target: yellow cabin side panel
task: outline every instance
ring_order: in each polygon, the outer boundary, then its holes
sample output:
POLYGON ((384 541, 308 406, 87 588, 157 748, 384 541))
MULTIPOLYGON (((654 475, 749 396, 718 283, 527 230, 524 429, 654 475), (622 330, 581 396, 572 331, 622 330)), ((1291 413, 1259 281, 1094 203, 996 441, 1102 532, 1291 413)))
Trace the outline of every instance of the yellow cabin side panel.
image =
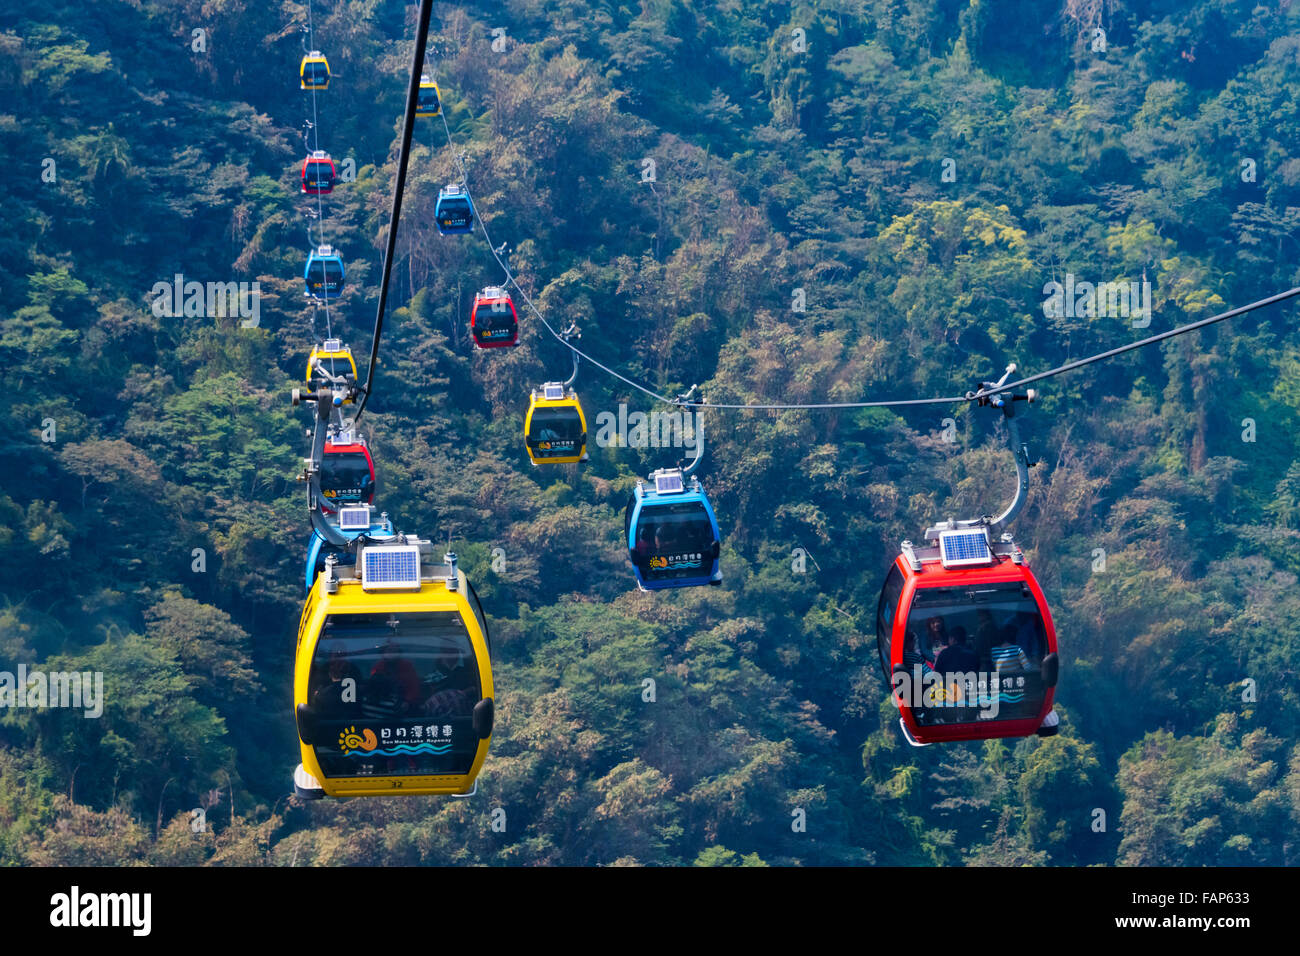
MULTIPOLYGON (((324 574, 318 577, 308 600, 309 605, 314 601, 296 653, 294 689, 295 708, 306 701, 313 657, 327 615, 334 613, 373 613, 378 614, 423 611, 457 611, 463 620, 473 648, 478 669, 482 697, 496 700, 490 658, 485 636, 467 597, 469 586, 462 571, 458 592, 449 592, 442 581, 424 582, 419 592, 364 592, 358 582, 340 582, 338 592, 331 595, 324 591, 324 574)), ((303 768, 319 781, 328 796, 356 796, 440 794, 469 792, 482 767, 491 743, 491 736, 480 741, 468 774, 431 776, 325 778, 313 748, 299 741, 303 768)))
POLYGON ((556 400, 539 399, 535 397, 530 400, 530 404, 525 418, 524 435, 526 449, 533 464, 564 464, 580 462, 586 450, 586 442, 580 447, 578 455, 569 456, 541 457, 535 455, 532 448, 527 445, 527 437, 531 433, 534 410, 552 408, 571 408, 576 410, 580 421, 583 434, 587 433, 587 422, 580 402, 575 397, 556 400))

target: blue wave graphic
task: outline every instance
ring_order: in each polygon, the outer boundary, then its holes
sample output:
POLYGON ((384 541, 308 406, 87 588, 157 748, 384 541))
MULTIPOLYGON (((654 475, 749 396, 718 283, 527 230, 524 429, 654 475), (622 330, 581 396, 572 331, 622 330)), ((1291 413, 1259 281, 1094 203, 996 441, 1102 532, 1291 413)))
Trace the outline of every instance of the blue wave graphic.
POLYGON ((428 754, 441 755, 450 751, 452 746, 450 742, 434 744, 425 742, 417 745, 407 744, 396 744, 389 748, 380 748, 370 751, 355 750, 350 752, 345 756, 368 758, 378 756, 388 757, 402 755, 428 754))
POLYGON ((992 704, 995 699, 1000 703, 1021 703, 1025 697, 1025 691, 1001 691, 996 695, 980 694, 973 696, 965 706, 975 706, 986 707, 992 704))

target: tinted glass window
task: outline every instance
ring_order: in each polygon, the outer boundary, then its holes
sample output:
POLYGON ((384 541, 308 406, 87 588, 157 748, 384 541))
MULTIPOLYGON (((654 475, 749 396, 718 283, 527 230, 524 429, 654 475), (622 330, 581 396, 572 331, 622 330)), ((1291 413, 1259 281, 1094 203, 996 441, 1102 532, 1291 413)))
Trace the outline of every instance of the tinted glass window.
POLYGON ((529 442, 538 457, 570 456, 577 454, 583 432, 582 423, 576 410, 572 408, 540 408, 534 408, 530 421, 529 442))
POLYGON ((467 226, 471 220, 470 208, 468 202, 463 198, 457 197, 441 201, 438 206, 437 219, 443 226, 455 226, 460 227, 467 226))
POLYGON ((892 651, 892 632, 904 581, 902 574, 895 565, 891 569, 878 602, 877 629, 878 651, 883 672, 888 680, 891 671, 892 651))
POLYGON ((318 161, 307 163, 306 174, 306 182, 308 186, 315 187, 332 185, 334 177, 332 167, 329 163, 318 161))
POLYGON ((474 313, 474 335, 482 342, 509 340, 515 337, 517 324, 515 314, 503 303, 499 303, 497 309, 481 302, 474 313))
POLYGON ((645 578, 655 580, 698 576, 711 567, 713 559, 712 549, 715 541, 712 525, 702 504, 694 502, 665 505, 649 505, 642 508, 637 524, 633 558, 645 578))
POLYGON ((315 752, 325 776, 391 776, 467 773, 480 742, 472 726, 472 712, 480 697, 478 668, 469 635, 458 613, 452 611, 396 614, 334 614, 327 617, 313 660, 307 695, 320 720, 315 752))
POLYGON ((313 262, 308 271, 308 284, 311 289, 319 291, 337 292, 341 290, 343 278, 342 266, 338 260, 332 259, 318 259, 313 262))
POLYGON ((320 484, 323 495, 332 501, 355 503, 367 499, 373 484, 369 464, 362 452, 325 453, 321 465, 320 484))
POLYGON ((1042 706, 1046 689, 1040 674, 1040 663, 1046 651, 1045 629, 1036 602, 1026 588, 1016 582, 965 587, 918 587, 909 608, 903 656, 923 669, 932 669, 942 677, 942 691, 931 695, 926 706, 915 711, 919 723, 939 723, 1021 719, 1036 715, 1042 706))

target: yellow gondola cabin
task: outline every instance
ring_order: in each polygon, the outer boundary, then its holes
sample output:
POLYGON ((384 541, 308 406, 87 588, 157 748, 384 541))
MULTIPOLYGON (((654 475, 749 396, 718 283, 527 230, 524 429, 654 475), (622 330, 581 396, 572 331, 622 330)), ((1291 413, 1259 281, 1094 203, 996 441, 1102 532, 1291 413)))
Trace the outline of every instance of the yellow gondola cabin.
MULTIPOLYGON (((330 380, 344 377, 353 382, 358 381, 357 365, 349 347, 342 344, 340 339, 326 339, 322 344, 313 347, 309 356, 305 379, 308 389, 323 385, 334 385, 341 384, 330 380)), ((346 398, 345 403, 352 403, 352 398, 346 398)))
POLYGON ((398 535, 398 544, 359 545, 355 566, 338 566, 330 559, 309 593, 299 625, 295 669, 295 713, 303 760, 294 775, 296 793, 307 798, 397 795, 462 794, 471 793, 491 743, 494 693, 487 628, 478 599, 451 552, 441 564, 432 564, 432 543, 398 535))
POLYGON ((331 75, 327 59, 321 51, 309 51, 302 59, 300 66, 300 88, 304 90, 324 90, 328 88, 331 75))
POLYGON ((532 465, 574 463, 589 460, 586 449, 587 423, 575 391, 557 383, 547 383, 541 388, 532 391, 525 423, 525 442, 532 465))
POLYGON ((416 116, 427 117, 433 117, 439 115, 441 106, 440 99, 440 90, 436 82, 427 75, 422 75, 419 86, 416 110, 416 116))

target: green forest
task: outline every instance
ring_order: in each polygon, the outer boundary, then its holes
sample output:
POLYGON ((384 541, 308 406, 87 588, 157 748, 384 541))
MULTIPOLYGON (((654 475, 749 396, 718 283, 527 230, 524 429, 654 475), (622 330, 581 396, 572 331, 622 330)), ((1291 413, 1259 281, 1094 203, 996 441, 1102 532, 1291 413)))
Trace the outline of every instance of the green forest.
MULTIPOLYGON (((0 862, 10 865, 1294 865, 1300 862, 1300 314, 1285 303, 1049 380, 1018 420, 1036 467, 1015 535, 1051 604, 1059 641, 1058 736, 909 747, 876 653, 877 596, 901 543, 940 519, 997 513, 1016 479, 997 418, 972 405, 703 413, 708 445, 700 471, 722 529, 723 586, 639 592, 626 556, 623 509, 638 478, 677 462, 677 450, 592 444, 584 465, 531 466, 521 435, 529 388, 569 375, 570 353, 522 308, 518 349, 473 350, 467 316, 476 291, 504 279, 482 236, 440 237, 432 220, 439 189, 460 174, 439 122, 420 121, 414 139, 375 390, 362 421, 378 470, 378 503, 399 528, 454 546, 491 624, 497 724, 475 796, 302 801, 291 793, 298 752, 292 685, 308 526, 300 474, 311 414, 289 402, 325 320, 303 295, 309 201, 298 189, 310 101, 297 82, 307 4, 286 0, 9 0, 0 14, 0 365, 8 376, 10 436, 0 496, 0 671, 102 672, 102 709, 0 707, 0 862), (258 283, 259 319, 157 314, 153 288, 184 280, 258 283)), ((427 52, 478 209, 522 287, 555 327, 576 323, 591 357, 664 395, 698 388, 711 404, 829 403, 963 394, 1013 363, 1032 374, 1300 285, 1300 5, 1238 0, 493 1, 435 5, 427 52), (1049 284, 1149 283, 1148 319, 1050 309, 1049 284)), ((329 240, 347 258, 348 284, 329 321, 367 369, 419 4, 362 0, 312 0, 313 37, 335 73, 315 119, 322 146, 356 170, 325 201, 329 240)), ((576 381, 587 415, 667 409, 587 363, 576 381)))

